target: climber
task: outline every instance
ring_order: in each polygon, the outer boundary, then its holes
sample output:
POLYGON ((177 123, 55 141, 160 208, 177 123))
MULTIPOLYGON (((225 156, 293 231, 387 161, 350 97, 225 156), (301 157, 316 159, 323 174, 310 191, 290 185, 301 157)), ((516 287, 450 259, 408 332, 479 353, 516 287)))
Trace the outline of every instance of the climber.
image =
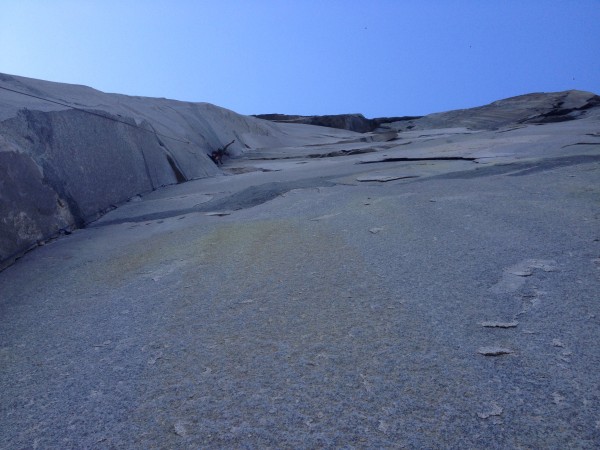
POLYGON ((230 146, 236 141, 232 139, 232 141, 223 147, 213 151, 209 154, 208 155, 211 159, 216 165, 223 164, 222 160, 224 155, 225 156, 229 156, 227 149, 230 146))

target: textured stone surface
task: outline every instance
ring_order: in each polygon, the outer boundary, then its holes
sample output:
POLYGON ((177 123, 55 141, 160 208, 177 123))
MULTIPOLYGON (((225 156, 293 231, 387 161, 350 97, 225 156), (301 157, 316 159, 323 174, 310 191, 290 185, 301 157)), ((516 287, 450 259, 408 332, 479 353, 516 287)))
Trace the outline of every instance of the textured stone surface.
MULTIPOLYGON (((292 125, 280 125, 245 116, 205 103, 191 103, 102 93, 91 88, 0 74, 0 90, 0 170, 3 174, 3 190, 0 194, 0 226, 3 232, 0 238, 0 269, 10 263, 20 254, 40 242, 56 236, 62 230, 80 227, 137 194, 148 192, 162 186, 222 173, 206 155, 211 151, 234 139, 235 143, 229 150, 235 156, 257 147, 280 146, 283 138, 288 142, 326 142, 338 139, 292 125)), ((348 132, 339 134, 347 138, 355 135, 348 132)))
MULTIPOLYGON (((562 448, 595 449, 600 447, 599 325, 600 259, 600 154, 597 107, 574 120, 479 131, 457 127, 400 133, 398 140, 381 142, 356 141, 368 136, 304 125, 283 124, 288 135, 243 135, 254 144, 224 165, 238 175, 205 177, 139 195, 87 226, 30 252, 0 274, 0 441, 2 449, 161 448, 562 448), (382 182, 359 182, 357 178, 399 175, 415 176, 382 182)), ((2 136, 0 195, 25 214, 12 216, 23 222, 36 213, 47 218, 25 228, 35 237, 35 227, 72 221, 52 211, 61 198, 45 178, 44 158, 78 152, 44 128, 49 122, 64 142, 78 131, 60 128, 67 115, 44 112, 30 143, 23 132, 2 136)), ((64 193, 78 186, 77 180, 66 180, 64 193)), ((64 161, 64 167, 78 174, 78 164, 64 161)), ((25 119, 14 122, 27 131, 25 119)))
MULTIPOLYGON (((268 163, 282 170, 201 179, 156 190, 109 213, 93 225, 33 251, 0 274, 0 446, 7 449, 40 448, 570 448, 595 449, 600 442, 599 333, 599 273, 600 229, 596 212, 600 159, 559 166, 536 161, 538 170, 516 177, 511 172, 478 171, 461 161, 433 162, 420 178, 377 183, 335 184, 348 170, 351 181, 367 166, 353 164, 360 155, 290 164, 288 160, 268 163), (514 269, 534 268, 516 289, 495 292, 492 288, 514 269), (509 321, 518 315, 518 328, 482 328, 482 320, 509 321), (476 352, 485 346, 515 351, 509 355, 485 356, 476 352), (203 214, 220 207, 231 213, 222 217, 203 214)), ((400 173, 417 162, 390 163, 400 173)))
POLYGON ((589 92, 572 90, 563 92, 528 94, 507 99, 499 100, 488 105, 474 108, 432 114, 412 120, 405 120, 385 125, 399 131, 457 127, 463 127, 474 130, 493 130, 521 124, 537 124, 568 121, 586 116, 588 110, 600 106, 600 96, 589 92))
POLYGON ((45 183, 41 171, 31 158, 25 154, 13 151, 1 151, 0 156, 0 262, 10 261, 22 251, 31 247, 62 229, 70 226, 74 220, 68 207, 52 188, 45 183))

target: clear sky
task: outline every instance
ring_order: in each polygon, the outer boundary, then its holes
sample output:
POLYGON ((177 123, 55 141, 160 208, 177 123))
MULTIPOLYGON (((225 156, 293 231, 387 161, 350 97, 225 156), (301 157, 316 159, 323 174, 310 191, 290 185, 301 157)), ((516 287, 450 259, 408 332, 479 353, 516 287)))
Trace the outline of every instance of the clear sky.
POLYGON ((0 72, 42 79, 87 85, 106 92, 210 102, 244 114, 266 113, 313 114, 363 113, 367 117, 422 114, 481 105, 503 98, 533 92, 578 89, 600 93, 600 0, 294 0, 0 0, 0 72))

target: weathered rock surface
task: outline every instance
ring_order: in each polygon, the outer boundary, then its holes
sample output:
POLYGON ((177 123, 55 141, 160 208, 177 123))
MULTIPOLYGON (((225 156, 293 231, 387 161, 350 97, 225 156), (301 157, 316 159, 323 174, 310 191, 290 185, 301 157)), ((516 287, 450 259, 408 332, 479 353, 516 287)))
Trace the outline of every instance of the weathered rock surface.
MULTIPOLYGON (((600 332, 600 213, 600 118, 593 106, 575 120, 536 125, 523 123, 494 130, 470 130, 465 127, 364 134, 300 124, 266 124, 270 135, 240 132, 245 119, 204 106, 217 136, 235 131, 247 146, 222 166, 231 176, 208 176, 139 195, 85 227, 33 251, 0 273, 0 449, 162 448, 600 448, 600 332)), ((0 169, 2 202, 17 205, 26 213, 11 216, 25 232, 32 227, 26 218, 46 215, 42 234, 72 220, 78 208, 91 214, 105 198, 103 192, 84 198, 108 176, 80 168, 82 159, 121 175, 114 194, 159 182, 162 173, 176 178, 154 136, 126 124, 141 119, 104 105, 104 113, 124 119, 112 132, 94 119, 80 121, 77 111, 29 108, 5 117, 0 169), (122 150, 109 156, 131 170, 131 178, 96 154, 112 145, 122 150), (144 155, 157 167, 155 175, 138 170, 144 155), (77 124, 106 144, 78 135, 77 124), (85 156, 76 144, 82 139, 93 152, 85 156), (68 192, 77 208, 67 205, 64 192, 68 192), (79 177, 96 179, 88 187, 79 177)), ((178 110, 201 106, 174 103, 179 119, 165 109, 153 117, 154 100, 125 100, 161 133, 184 132, 199 116, 178 110)), ((185 177, 192 170, 164 139, 185 177)), ((67 87, 52 91, 64 100, 72 88, 67 87)))
POLYGON ((294 123, 309 124, 350 130, 362 133, 386 130, 404 131, 462 127, 474 130, 493 130, 511 125, 524 124, 540 124, 566 121, 584 117, 590 109, 600 106, 600 96, 589 92, 573 90, 555 93, 533 93, 496 101, 488 105, 472 108, 431 114, 424 116, 385 117, 369 119, 360 114, 349 114, 314 116, 275 114, 261 114, 254 117, 281 123, 294 123))
POLYGON ((463 127, 473 130, 493 130, 512 125, 525 124, 540 124, 566 121, 584 117, 588 114, 589 110, 600 106, 600 96, 584 91, 571 90, 557 93, 533 93, 496 101, 488 105, 474 108, 430 114, 423 117, 410 120, 395 121, 384 126, 399 131, 433 129, 440 128, 463 127))
POLYGON ((590 93, 578 91, 544 94, 531 94, 495 102, 482 107, 428 115, 424 117, 406 117, 367 119, 359 114, 324 116, 289 116, 276 114, 248 117, 205 103, 194 103, 102 93, 91 88, 0 74, 0 171, 3 175, 0 202, 0 267, 5 266, 24 251, 60 233, 82 226, 135 195, 153 190, 158 187, 202 177, 220 175, 220 171, 206 155, 234 139, 230 152, 234 156, 262 160, 303 157, 318 158, 371 153, 411 143, 397 141, 399 132, 445 128, 480 130, 572 120, 599 113, 600 97, 590 93))
POLYGON ((360 114, 347 114, 331 115, 309 116, 278 114, 261 114, 253 116, 261 119, 268 120, 280 123, 290 123, 307 124, 348 130, 363 133, 374 131, 383 124, 394 122, 412 120, 420 118, 420 116, 386 117, 369 119, 360 114))
POLYGON ((158 187, 222 173, 206 155, 211 151, 235 139, 235 143, 229 150, 234 156, 255 148, 280 146, 283 140, 296 143, 337 141, 341 136, 352 137, 352 133, 337 133, 333 138, 320 130, 273 123, 246 116, 206 103, 193 103, 103 93, 87 87, 50 82, 0 74, 0 181, 2 188, 0 196, 0 268, 28 249, 64 230, 76 228, 95 219, 107 210, 137 194, 152 191, 158 187))

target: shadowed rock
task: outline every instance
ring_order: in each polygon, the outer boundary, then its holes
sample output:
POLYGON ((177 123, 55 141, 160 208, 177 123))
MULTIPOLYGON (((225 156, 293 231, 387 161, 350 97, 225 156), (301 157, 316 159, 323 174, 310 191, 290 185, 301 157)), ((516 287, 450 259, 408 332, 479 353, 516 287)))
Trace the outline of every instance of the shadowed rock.
POLYGON ((310 116, 291 115, 279 114, 261 114, 254 117, 266 120, 283 123, 288 123, 307 124, 348 130, 363 133, 375 131, 383 124, 400 121, 412 120, 420 118, 422 116, 387 117, 370 119, 366 118, 361 114, 348 114, 332 115, 310 116))

